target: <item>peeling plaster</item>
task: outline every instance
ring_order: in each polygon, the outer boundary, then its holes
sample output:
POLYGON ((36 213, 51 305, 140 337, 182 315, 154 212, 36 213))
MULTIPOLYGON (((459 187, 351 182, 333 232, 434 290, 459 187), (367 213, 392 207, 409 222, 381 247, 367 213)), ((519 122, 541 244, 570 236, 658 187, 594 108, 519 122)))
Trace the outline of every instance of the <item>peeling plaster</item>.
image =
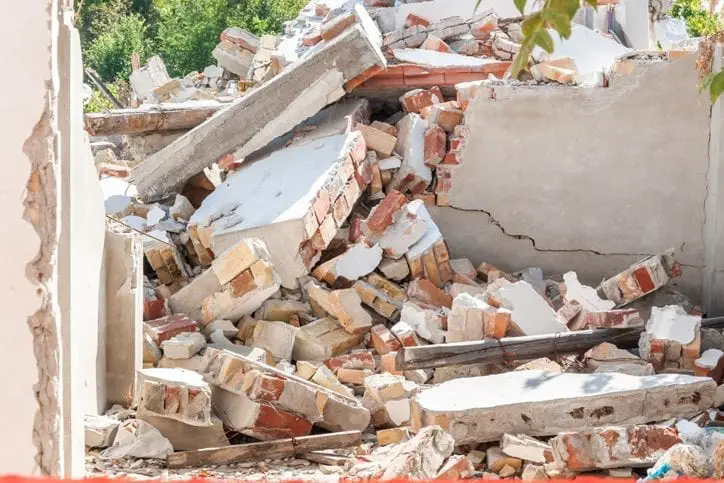
POLYGON ((57 194, 56 165, 58 140, 52 106, 52 86, 48 85, 44 112, 22 148, 31 163, 31 173, 27 183, 23 218, 32 225, 40 240, 40 249, 34 259, 27 265, 26 272, 27 278, 38 287, 37 292, 41 300, 39 309, 27 319, 33 335, 35 356, 37 360, 38 380, 34 387, 38 406, 33 429, 33 442, 37 449, 36 462, 41 473, 45 475, 59 475, 61 442, 60 437, 61 406, 59 400, 59 369, 60 363, 58 306, 54 297, 57 293, 57 273, 56 262, 58 242, 57 234, 57 194))

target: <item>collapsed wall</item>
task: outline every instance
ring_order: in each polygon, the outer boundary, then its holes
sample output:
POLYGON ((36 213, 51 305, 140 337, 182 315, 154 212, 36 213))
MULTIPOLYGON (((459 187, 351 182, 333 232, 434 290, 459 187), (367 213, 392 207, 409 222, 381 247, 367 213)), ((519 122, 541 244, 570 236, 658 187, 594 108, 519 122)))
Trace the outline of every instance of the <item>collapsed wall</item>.
POLYGON ((680 249, 680 261, 687 267, 680 284, 682 290, 695 298, 699 296, 704 258, 704 205, 707 195, 707 173, 709 168, 710 102, 698 93, 694 54, 675 61, 625 61, 619 64, 607 88, 582 89, 557 86, 493 86, 489 94, 472 100, 466 112, 466 129, 475 134, 466 138, 459 165, 452 170, 448 207, 436 207, 432 212, 454 253, 477 262, 480 258, 508 270, 538 265, 547 273, 560 273, 572 268, 588 283, 596 284, 604 274, 671 245, 680 249))

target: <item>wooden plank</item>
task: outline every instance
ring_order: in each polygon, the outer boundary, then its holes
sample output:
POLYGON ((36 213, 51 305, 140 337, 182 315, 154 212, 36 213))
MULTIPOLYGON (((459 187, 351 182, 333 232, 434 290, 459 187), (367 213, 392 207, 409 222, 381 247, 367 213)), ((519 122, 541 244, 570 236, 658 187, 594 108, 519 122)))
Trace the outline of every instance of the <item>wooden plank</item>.
POLYGON ((140 134, 148 132, 161 131, 189 130, 204 122, 215 113, 231 105, 212 101, 197 101, 180 104, 162 104, 148 108, 114 110, 101 113, 85 113, 85 129, 92 135, 131 134, 140 134))
POLYGON ((133 175, 142 198, 147 201, 162 199, 180 186, 188 179, 223 156, 233 153, 236 159, 241 160, 292 129, 298 124, 345 95, 344 83, 374 66, 386 66, 386 61, 379 47, 382 38, 366 12, 368 18, 371 28, 358 23, 330 41, 315 46, 300 60, 284 69, 281 73, 235 102, 230 107, 187 133, 168 146, 148 158, 135 169, 133 175))
POLYGON ((351 458, 343 456, 318 451, 316 452, 305 453, 299 457, 308 461, 330 466, 343 466, 350 462, 351 458))
MULTIPOLYGON (((460 364, 499 362, 510 360, 527 360, 561 354, 582 353, 603 342, 610 342, 621 348, 636 348, 642 328, 624 329, 605 329, 587 330, 564 333, 517 337, 508 337, 501 339, 488 339, 477 341, 410 347, 405 347, 397 352, 396 370, 410 370, 434 368, 460 364)), ((724 328, 724 317, 702 319, 702 328, 724 328)))
POLYGON ((356 446, 361 444, 361 433, 357 431, 342 432, 246 444, 172 453, 167 458, 168 468, 178 468, 190 466, 195 467, 210 465, 228 464, 253 460, 282 458, 327 449, 336 449, 356 446))

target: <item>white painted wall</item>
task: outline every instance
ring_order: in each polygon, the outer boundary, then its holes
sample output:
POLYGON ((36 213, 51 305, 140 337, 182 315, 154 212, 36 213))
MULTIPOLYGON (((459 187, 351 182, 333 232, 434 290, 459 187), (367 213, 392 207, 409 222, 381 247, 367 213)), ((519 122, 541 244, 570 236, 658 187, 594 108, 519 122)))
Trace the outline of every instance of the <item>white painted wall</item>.
POLYGON ((3 335, 0 339, 0 367, 4 368, 2 378, 4 390, 0 405, 0 425, 4 441, 0 455, 0 473, 39 474, 34 460, 36 449, 32 441, 33 423, 37 406, 33 386, 38 380, 32 335, 27 320, 40 306, 40 299, 26 275, 26 264, 35 257, 39 249, 39 240, 32 226, 23 219, 25 187, 30 175, 30 163, 23 151, 23 145, 43 113, 46 93, 46 83, 50 77, 50 18, 49 1, 36 1, 28 2, 5 2, 0 20, 0 56, 6 69, 14 74, 0 77, 0 117, 3 121, 0 138, 3 156, 3 172, 0 187, 0 204, 3 214, 2 235, 0 240, 0 305, 3 309, 3 335))

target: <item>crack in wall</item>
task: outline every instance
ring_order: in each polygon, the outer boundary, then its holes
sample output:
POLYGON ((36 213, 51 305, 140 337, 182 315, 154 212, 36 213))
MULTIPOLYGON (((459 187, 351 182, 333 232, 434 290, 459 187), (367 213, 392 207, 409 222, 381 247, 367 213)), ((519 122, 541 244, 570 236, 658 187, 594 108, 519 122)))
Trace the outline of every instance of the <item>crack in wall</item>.
POLYGON ((37 447, 36 462, 42 475, 56 475, 60 473, 61 430, 59 326, 57 297, 57 187, 56 180, 57 138, 53 108, 52 85, 48 82, 44 110, 31 135, 24 143, 23 150, 30 162, 31 173, 26 185, 26 194, 23 201, 24 209, 23 218, 32 225, 40 240, 40 247, 36 257, 26 265, 26 277, 38 287, 37 292, 40 298, 40 308, 28 318, 27 323, 33 335, 34 353, 37 362, 38 382, 33 386, 38 405, 33 427, 33 444, 37 447))
POLYGON ((647 257, 653 255, 646 253, 630 253, 608 252, 602 252, 591 249, 551 249, 538 247, 534 238, 528 235, 508 233, 499 221, 488 211, 481 209, 460 208, 452 205, 445 206, 456 211, 479 213, 485 214, 489 219, 490 223, 494 224, 505 236, 518 240, 524 240, 530 242, 534 250, 539 252, 556 253, 588 253, 599 256, 628 256, 647 257))

